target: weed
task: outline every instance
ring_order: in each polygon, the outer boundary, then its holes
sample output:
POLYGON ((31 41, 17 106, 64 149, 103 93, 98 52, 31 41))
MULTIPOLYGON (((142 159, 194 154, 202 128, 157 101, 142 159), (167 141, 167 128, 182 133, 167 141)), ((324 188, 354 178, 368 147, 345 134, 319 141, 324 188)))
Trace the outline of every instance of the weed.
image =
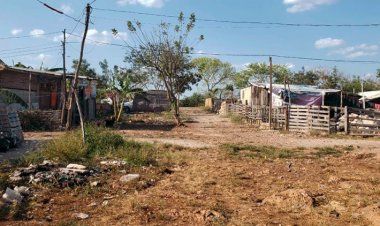
POLYGON ((295 158, 299 157, 298 152, 293 150, 287 149, 282 149, 271 146, 264 146, 260 147, 252 145, 244 145, 228 144, 222 146, 222 149, 226 151, 231 155, 235 155, 240 154, 244 155, 245 157, 258 158, 267 158, 271 159, 282 158, 288 159, 291 158, 295 158))
POLYGON ((328 156, 339 157, 343 154, 342 151, 335 149, 337 148, 331 147, 321 147, 317 148, 314 148, 318 151, 312 154, 318 157, 318 158, 322 158, 328 156))

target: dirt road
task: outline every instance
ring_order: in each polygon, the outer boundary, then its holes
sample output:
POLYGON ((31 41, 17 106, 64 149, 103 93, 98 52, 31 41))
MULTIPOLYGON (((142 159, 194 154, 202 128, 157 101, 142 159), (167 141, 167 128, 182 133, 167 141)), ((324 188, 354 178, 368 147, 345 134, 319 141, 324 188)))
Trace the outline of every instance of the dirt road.
POLYGON ((348 137, 322 137, 310 136, 302 134, 287 133, 283 133, 279 131, 259 130, 249 125, 234 124, 227 118, 214 114, 206 113, 200 109, 188 108, 182 108, 183 114, 189 119, 190 123, 186 123, 186 127, 174 128, 170 131, 148 130, 126 130, 122 131, 126 138, 142 141, 169 143, 193 148, 210 147, 217 147, 223 144, 249 144, 263 146, 273 146, 287 148, 302 148, 311 149, 319 147, 352 146, 358 151, 367 152, 380 153, 380 139, 363 139, 348 137))

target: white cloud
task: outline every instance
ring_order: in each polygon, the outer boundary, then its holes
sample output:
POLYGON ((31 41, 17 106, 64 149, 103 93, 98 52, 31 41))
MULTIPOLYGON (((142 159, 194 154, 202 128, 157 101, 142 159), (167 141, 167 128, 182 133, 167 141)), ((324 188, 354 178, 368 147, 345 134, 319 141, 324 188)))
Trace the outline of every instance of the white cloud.
POLYGON ((292 13, 296 13, 308 11, 313 9, 318 6, 323 5, 327 5, 335 3, 338 0, 283 0, 283 4, 284 4, 290 7, 287 8, 287 12, 292 13))
POLYGON ((284 65, 289 69, 293 69, 295 66, 295 65, 291 63, 288 63, 284 65))
POLYGON ((331 53, 335 54, 339 54, 347 58, 356 58, 364 56, 374 56, 378 54, 379 47, 378 45, 360 44, 361 45, 351 46, 347 47, 336 50, 331 53))
POLYGON ((70 6, 72 5, 66 4, 62 4, 60 8, 61 9, 63 13, 67 14, 71 14, 75 12, 74 11, 72 7, 70 6))
POLYGON ((133 5, 139 4, 144 6, 146 7, 150 7, 159 8, 163 6, 166 0, 117 0, 117 4, 121 5, 123 6, 128 4, 133 5))
POLYGON ((344 40, 340 39, 328 38, 323 38, 325 39, 320 39, 315 42, 314 45, 315 47, 319 49, 326 48, 336 47, 340 46, 344 44, 344 40))
POLYGON ((30 34, 31 35, 37 38, 38 38, 45 34, 45 31, 41 29, 35 29, 31 31, 30 34))
POLYGON ((21 29, 12 29, 11 32, 12 36, 13 34, 14 36, 19 34, 23 32, 23 30, 21 29))

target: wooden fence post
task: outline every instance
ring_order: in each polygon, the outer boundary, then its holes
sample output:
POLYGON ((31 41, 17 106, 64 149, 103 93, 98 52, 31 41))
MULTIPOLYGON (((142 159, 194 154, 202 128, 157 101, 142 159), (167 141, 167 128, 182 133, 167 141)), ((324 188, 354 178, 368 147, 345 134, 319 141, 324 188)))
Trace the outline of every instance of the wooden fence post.
POLYGON ((345 134, 348 135, 349 135, 349 119, 348 108, 349 107, 345 106, 344 111, 344 126, 345 134))
POLYGON ((331 108, 332 107, 328 106, 328 134, 331 134, 331 108))

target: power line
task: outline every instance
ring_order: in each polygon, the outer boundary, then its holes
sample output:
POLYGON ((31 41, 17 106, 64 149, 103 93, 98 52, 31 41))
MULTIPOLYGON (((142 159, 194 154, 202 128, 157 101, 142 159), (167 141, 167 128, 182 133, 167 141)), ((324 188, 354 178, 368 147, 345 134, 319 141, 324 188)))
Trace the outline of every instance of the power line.
POLYGON ((36 48, 22 49, 13 51, 7 50, 9 51, 0 51, 0 53, 5 54, 13 54, 20 53, 31 52, 44 50, 49 49, 60 47, 61 46, 53 45, 55 46, 50 46, 42 48, 36 48))
MULTIPOLYGON (((354 63, 373 64, 380 64, 380 61, 364 60, 351 60, 335 59, 315 58, 311 57, 293 56, 286 55, 272 54, 251 54, 229 53, 194 53, 194 52, 189 54, 194 55, 200 55, 219 56, 240 57, 274 57, 288 59, 295 59, 313 61, 331 62, 342 63, 354 63)), ((134 47, 127 45, 119 44, 104 42, 88 39, 90 41, 101 44, 111 46, 122 47, 132 49, 134 49, 134 47)), ((77 37, 81 37, 80 35, 72 34, 72 35, 77 37)))
POLYGON ((20 50, 29 49, 40 47, 43 46, 41 47, 46 47, 50 45, 43 44, 42 45, 38 45, 32 46, 22 47, 7 49, 0 50, 0 52, 11 52, 16 50, 20 50))
POLYGON ((40 0, 35 0, 46 7, 51 10, 55 12, 65 16, 77 22, 84 24, 84 23, 79 20, 78 20, 75 18, 57 9, 51 6, 46 3, 45 3, 40 0))
MULTIPOLYGON (((28 56, 41 53, 41 51, 35 51, 37 52, 32 52, 24 54, 14 55, 13 55, 2 57, 0 58, 10 58, 17 57, 28 56)), ((59 48, 57 47, 54 49, 42 51, 45 53, 46 52, 56 52, 62 49, 59 48)))
POLYGON ((380 64, 380 61, 364 60, 352 60, 332 59, 316 58, 308 57, 292 56, 273 54, 245 54, 225 53, 190 53, 193 55, 199 55, 220 56, 241 57, 273 57, 289 59, 297 59, 301 60, 318 61, 328 62, 347 63, 361 63, 376 64, 380 64))
MULTIPOLYGON (((357 24, 324 24, 302 23, 290 23, 276 22, 254 21, 244 21, 222 20, 212 19, 200 18, 195 19, 198 21, 211 22, 219 23, 238 24, 247 24, 270 25, 284 26, 303 27, 379 27, 380 23, 357 24)), ((173 18, 178 18, 178 16, 163 14, 149 13, 133 11, 125 10, 110 9, 100 8, 93 8, 94 10, 103 11, 132 14, 150 16, 160 17, 173 18)))
POLYGON ((34 37, 45 36, 61 33, 60 31, 56 31, 58 32, 53 32, 47 33, 30 35, 18 36, 1 37, 0 36, 0 40, 13 39, 25 38, 34 37))

